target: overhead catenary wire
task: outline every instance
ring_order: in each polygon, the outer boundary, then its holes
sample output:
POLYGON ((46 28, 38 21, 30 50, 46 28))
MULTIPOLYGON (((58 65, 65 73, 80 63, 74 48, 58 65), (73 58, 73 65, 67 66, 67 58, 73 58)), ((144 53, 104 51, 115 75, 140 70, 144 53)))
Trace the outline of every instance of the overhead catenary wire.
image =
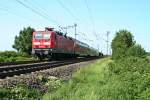
POLYGON ((87 0, 83 0, 85 1, 85 3, 89 16, 89 18, 91 22, 91 24, 93 28, 94 34, 97 40, 97 35, 95 29, 95 24, 92 14, 92 12, 88 4, 88 1, 87 0))
POLYGON ((48 14, 49 13, 45 11, 47 10, 45 9, 34 0, 25 0, 26 2, 27 3, 33 7, 34 8, 38 10, 38 12, 43 13, 41 14, 45 14, 43 15, 50 19, 53 19, 53 21, 55 21, 57 25, 58 23, 60 27, 60 25, 59 22, 55 20, 48 14))
POLYGON ((20 14, 14 12, 10 10, 6 7, 0 7, 0 10, 6 12, 10 14, 18 17, 26 20, 30 22, 33 21, 31 22, 36 22, 36 20, 32 19, 30 19, 22 15, 18 15, 20 14))
POLYGON ((84 33, 79 31, 78 33, 80 33, 82 37, 83 35, 85 39, 86 37, 86 41, 87 40, 94 42, 94 40, 89 39, 89 37, 84 33))
MULTIPOLYGON (((94 19, 92 15, 92 12, 88 4, 88 1, 86 0, 84 0, 85 2, 86 7, 88 11, 89 17, 89 18, 91 21, 92 27, 93 25, 94 35, 97 41, 99 41, 99 37, 101 39, 108 44, 108 39, 105 39, 96 33, 95 28, 95 24, 94 19)), ((98 47, 99 49, 99 45, 98 43, 98 47)))
MULTIPOLYGON (((95 37, 96 41, 95 40, 95 44, 97 40, 98 42, 99 40, 99 38, 96 32, 95 28, 95 24, 94 19, 92 15, 92 12, 88 4, 88 1, 86 0, 84 0, 85 2, 86 7, 89 15, 89 19, 90 19, 92 27, 93 27, 93 33, 95 37)), ((99 44, 97 44, 98 46, 98 50, 99 48, 99 44)))
MULTIPOLYGON (((81 15, 79 20, 77 16, 74 16, 77 14, 72 13, 70 9, 67 7, 66 6, 63 2, 60 1, 62 0, 56 0, 58 4, 68 12, 68 14, 70 14, 73 18, 79 22, 80 22, 80 25, 83 24, 80 20, 84 21, 83 20, 85 19, 81 19, 81 15)), ((71 7, 75 13, 75 10, 77 12, 75 8, 71 7)), ((68 2, 70 3, 71 2, 67 1, 68 2)), ((94 33, 95 33, 95 32, 94 31, 94 33)))
POLYGON ((80 35, 82 39, 91 43, 91 48, 94 44, 94 40, 90 39, 86 34, 80 31, 77 32, 81 34, 80 35))
MULTIPOLYGON (((78 9, 78 6, 75 6, 71 4, 75 2, 68 0, 67 1, 67 5, 69 5, 68 9, 69 8, 72 9, 70 10, 74 12, 74 15, 77 15, 80 13, 77 9, 78 9)), ((85 25, 87 25, 87 23, 83 22, 84 20, 83 16, 78 17, 78 15, 77 17, 79 21, 80 19, 80 27, 82 23, 83 27, 85 25)))
MULTIPOLYGON (((57 0, 57 1, 69 14, 73 15, 70 10, 60 1, 62 0, 57 0)), ((92 20, 92 22, 94 34, 97 40, 98 40, 97 37, 97 35, 95 29, 94 21, 91 15, 90 17, 92 20)), ((74 19, 77 19, 77 17, 75 15, 76 18, 74 19)), ((91 9, 88 7, 89 10, 91 9)), ((91 12, 90 10, 89 13, 90 12, 91 12)), ((88 40, 87 38, 86 40, 88 40)), ((68 0, 68 2, 69 2, 69 1, 68 0)), ((75 10, 75 9, 74 8, 74 10, 75 10)), ((90 13, 90 14, 91 14, 92 13, 90 13)), ((73 17, 74 17, 75 16, 73 16, 73 17)), ((80 22, 80 24, 81 24, 81 23, 80 22)))
POLYGON ((45 19, 45 20, 50 21, 58 26, 60 26, 58 22, 52 19, 51 19, 43 14, 42 14, 38 11, 34 9, 28 5, 27 5, 23 2, 19 0, 16 0, 17 2, 26 8, 30 10, 36 14, 40 16, 45 19))
POLYGON ((25 18, 27 20, 26 18, 13 12, 9 10, 5 7, 6 8, 0 7, 0 10, 4 11, 10 14, 14 15, 18 17, 25 18))
MULTIPOLYGON (((80 31, 77 32, 81 34, 80 35, 84 37, 85 38, 87 39, 85 40, 90 40, 88 36, 84 33, 80 31)), ((93 40, 92 39, 92 41, 93 41, 93 40)))
POLYGON ((67 13, 71 15, 75 20, 79 22, 79 20, 67 7, 60 1, 62 0, 56 0, 59 5, 67 11, 67 13))
POLYGON ((91 21, 93 28, 96 39, 98 40, 98 38, 100 38, 106 42, 107 40, 100 36, 96 34, 95 28, 95 24, 92 14, 92 12, 88 4, 87 0, 84 0, 86 5, 87 11, 88 9, 89 18, 91 21))

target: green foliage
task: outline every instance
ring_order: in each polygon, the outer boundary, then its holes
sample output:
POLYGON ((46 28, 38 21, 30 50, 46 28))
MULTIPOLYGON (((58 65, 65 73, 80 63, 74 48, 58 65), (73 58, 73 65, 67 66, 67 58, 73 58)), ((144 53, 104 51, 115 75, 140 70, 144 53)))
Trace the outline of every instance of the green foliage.
MULTIPOLYGON (((144 100, 150 98, 150 80, 150 63, 149 59, 137 57, 129 57, 125 59, 116 60, 118 61, 109 64, 109 72, 111 76, 111 81, 113 78, 113 82, 112 85, 117 85, 116 81, 119 81, 121 83, 121 87, 124 87, 125 93, 128 97, 128 99, 133 100, 144 100)), ((117 89, 119 90, 116 90, 121 92, 123 90, 117 89)))
POLYGON ((53 76, 45 77, 41 75, 39 75, 38 78, 38 80, 40 80, 44 86, 48 89, 49 93, 50 91, 54 91, 57 90, 60 86, 61 88, 61 80, 53 76))
POLYGON ((34 99, 38 100, 39 99, 41 95, 40 95, 39 91, 35 90, 36 89, 31 89, 24 85, 18 85, 12 88, 1 88, 0 91, 0 96, 1 100, 34 100, 32 99, 36 100, 34 99))
POLYGON ((14 51, 3 51, 5 52, 0 52, 0 62, 10 62, 19 61, 23 61, 36 60, 35 58, 26 54, 18 53, 14 51))
POLYGON ((135 45, 137 44, 134 45, 128 49, 126 53, 128 57, 129 56, 140 57, 146 57, 146 51, 144 50, 145 49, 140 46, 142 45, 135 45))
POLYGON ((32 34, 34 30, 33 28, 29 27, 25 28, 24 29, 20 31, 19 36, 15 36, 15 39, 13 47, 15 49, 21 53, 26 53, 30 55, 32 50, 32 34))
POLYGON ((47 94, 43 97, 43 100, 148 100, 150 97, 150 60, 146 58, 144 58, 131 56, 124 59, 114 60, 116 61, 111 61, 107 59, 102 59, 104 60, 99 61, 92 65, 88 67, 83 68, 79 70, 73 76, 69 82, 64 83, 62 87, 61 87, 55 92, 51 92, 47 94))
POLYGON ((10 89, 4 88, 0 88, 0 99, 3 100, 9 100, 10 93, 10 89))
POLYGON ((37 90, 33 89, 29 89, 27 86, 23 85, 19 85, 17 86, 11 90, 12 97, 16 100, 16 99, 20 100, 20 99, 25 100, 29 99, 28 100, 38 99, 40 96, 40 94, 37 90))
POLYGON ((147 52, 147 56, 150 56, 150 52, 147 52))
POLYGON ((41 100, 41 98, 44 93, 50 91, 48 92, 52 92, 56 90, 60 87, 61 87, 61 80, 58 79, 58 78, 51 76, 47 77, 42 75, 40 75, 34 80, 34 84, 30 79, 30 84, 23 83, 21 82, 17 83, 17 85, 12 87, 13 86, 9 87, 9 86, 6 88, 0 88, 0 100, 41 100))
MULTIPOLYGON (((117 86, 115 89, 111 90, 114 94, 115 95, 119 92, 122 97, 129 100, 145 100, 148 98, 150 98, 150 83, 149 85, 150 79, 150 60, 146 58, 146 51, 141 47, 142 46, 134 43, 136 42, 133 42, 133 37, 130 32, 124 31, 120 31, 113 40, 112 44, 112 48, 113 52, 112 57, 114 60, 114 62, 110 63, 108 67, 109 68, 108 72, 109 70, 110 79, 108 83, 107 84, 111 83, 112 86, 117 86), (118 83, 119 83, 120 86, 118 87, 118 83)), ((113 100, 119 100, 118 98, 114 98, 114 96, 112 96, 113 100)), ((109 88, 107 89, 112 89, 108 86, 109 88)))
POLYGON ((3 52, 0 52, 0 62, 11 62, 16 61, 16 57, 21 56, 21 54, 17 53, 14 51, 7 51, 3 52))
MULTIPOLYGON (((89 66, 90 67, 83 68, 77 71, 79 72, 75 73, 74 73, 71 79, 72 80, 70 80, 62 85, 57 91, 51 92, 47 94, 43 97, 43 100, 101 100, 101 95, 100 93, 104 91, 101 91, 101 85, 103 85, 107 80, 108 79, 104 78, 104 69, 108 62, 108 59, 104 59, 100 61, 99 61, 94 64, 89 66)), ((107 99, 102 99, 105 100, 109 100, 107 99)))
POLYGON ((14 51, 3 51, 5 52, 0 52, 0 56, 3 57, 9 57, 7 58, 12 57, 16 57, 22 55, 18 53, 17 53, 14 51))
POLYGON ((116 60, 132 56, 137 57, 146 57, 146 50, 145 52, 144 48, 140 47, 142 46, 138 44, 135 44, 135 42, 131 33, 125 30, 119 30, 121 31, 117 32, 115 37, 112 42, 112 57, 115 61, 116 60))
POLYGON ((121 31, 117 32, 115 37, 112 41, 111 48, 112 46, 112 58, 115 59, 119 59, 125 57, 126 57, 126 52, 129 48, 133 46, 135 42, 134 42, 132 34, 126 30, 119 30, 121 31))
POLYGON ((104 57, 104 54, 101 52, 99 52, 99 57, 104 57))
POLYGON ((47 83, 46 81, 45 86, 47 86, 49 91, 52 91, 57 89, 61 86, 61 82, 58 78, 51 76, 50 75, 47 79, 47 83))

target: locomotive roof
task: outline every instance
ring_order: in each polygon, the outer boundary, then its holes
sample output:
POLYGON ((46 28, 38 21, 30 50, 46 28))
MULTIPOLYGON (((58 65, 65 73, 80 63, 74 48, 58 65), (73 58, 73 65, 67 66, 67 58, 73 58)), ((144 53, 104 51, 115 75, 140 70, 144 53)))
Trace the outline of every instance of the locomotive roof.
MULTIPOLYGON (((52 31, 56 33, 61 36, 64 36, 67 38, 72 39, 70 40, 76 41, 76 43, 85 47, 93 49, 93 50, 98 51, 98 50, 92 47, 91 47, 87 44, 78 40, 73 38, 69 36, 66 36, 65 35, 67 34, 63 34, 65 33, 58 31, 54 31, 53 29, 49 30, 51 29, 47 30, 44 31, 52 31)), ((45 32, 43 31, 34 31, 37 32, 45 32)))

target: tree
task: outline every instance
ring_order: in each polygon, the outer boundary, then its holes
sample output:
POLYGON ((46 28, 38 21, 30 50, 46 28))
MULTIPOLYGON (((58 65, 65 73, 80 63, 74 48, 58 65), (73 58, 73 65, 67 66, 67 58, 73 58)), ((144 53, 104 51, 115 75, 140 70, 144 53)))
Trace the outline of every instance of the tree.
POLYGON ((34 30, 34 29, 30 27, 26 27, 28 28, 25 28, 19 32, 19 36, 15 36, 15 38, 14 45, 12 47, 17 50, 17 51, 21 53, 25 53, 30 55, 32 50, 32 34, 34 30))
POLYGON ((127 50, 126 55, 128 56, 141 57, 146 57, 146 51, 144 50, 145 49, 140 46, 142 45, 136 44, 134 45, 127 50))
POLYGON ((114 59, 118 59, 122 58, 126 56, 126 51, 136 43, 134 42, 132 34, 128 31, 126 30, 119 30, 121 31, 117 32, 115 38, 113 40, 111 45, 112 49, 112 58, 114 59))

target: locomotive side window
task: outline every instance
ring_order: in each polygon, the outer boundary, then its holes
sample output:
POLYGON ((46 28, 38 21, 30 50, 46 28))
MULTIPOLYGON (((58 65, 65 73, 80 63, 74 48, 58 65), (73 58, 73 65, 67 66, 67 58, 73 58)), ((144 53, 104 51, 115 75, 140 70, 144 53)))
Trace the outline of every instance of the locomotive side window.
POLYGON ((42 39, 42 34, 40 33, 36 33, 34 36, 35 39, 42 39))

